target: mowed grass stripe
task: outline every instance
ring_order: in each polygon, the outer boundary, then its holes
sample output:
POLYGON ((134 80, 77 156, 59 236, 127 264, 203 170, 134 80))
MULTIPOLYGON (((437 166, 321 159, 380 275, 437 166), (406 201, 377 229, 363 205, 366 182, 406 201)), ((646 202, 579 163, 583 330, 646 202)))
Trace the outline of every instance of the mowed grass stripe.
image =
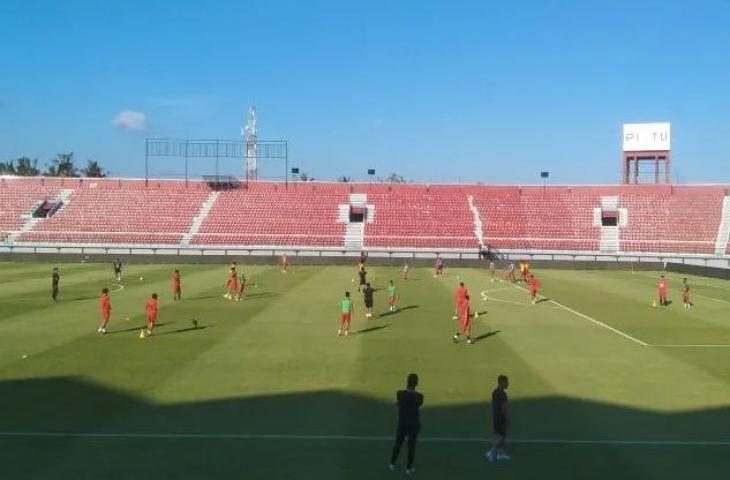
MULTIPOLYGON (((30 359, 49 349, 56 348, 75 339, 96 334, 95 330, 100 321, 99 298, 102 286, 110 285, 105 281, 99 282, 98 272, 91 271, 91 279, 83 283, 76 283, 76 292, 83 300, 68 300, 56 303, 51 300, 42 299, 35 302, 25 300, 17 304, 12 308, 3 308, 0 314, 0 333, 8 343, 8 347, 0 351, 0 364, 20 361, 23 355, 27 355, 30 359)), ((110 331, 121 327, 128 328, 140 322, 145 323, 143 309, 146 298, 155 290, 161 294, 161 314, 169 296, 169 286, 167 278, 170 271, 169 267, 147 267, 143 271, 147 276, 144 282, 128 283, 124 290, 111 294, 112 312, 110 331), (127 318, 131 320, 126 323, 121 323, 127 318)))
POLYGON ((324 365, 306 362, 311 355, 318 363, 322 358, 317 352, 318 345, 312 343, 311 338, 321 338, 323 333, 317 330, 317 336, 306 338, 312 331, 317 317, 310 309, 316 306, 306 291, 308 285, 316 286, 329 276, 326 270, 318 267, 299 268, 296 274, 282 274, 274 267, 256 278, 257 286, 249 287, 244 299, 240 303, 228 302, 218 296, 209 301, 212 310, 207 314, 218 312, 219 318, 225 318, 221 310, 229 309, 235 315, 229 321, 225 332, 215 331, 219 341, 197 357, 196 361, 187 363, 174 371, 169 378, 156 389, 155 397, 158 401, 173 402, 186 398, 211 398, 211 393, 215 392, 214 398, 265 392, 296 388, 291 382, 283 384, 279 375, 301 370, 305 372, 300 381, 310 386, 324 365))

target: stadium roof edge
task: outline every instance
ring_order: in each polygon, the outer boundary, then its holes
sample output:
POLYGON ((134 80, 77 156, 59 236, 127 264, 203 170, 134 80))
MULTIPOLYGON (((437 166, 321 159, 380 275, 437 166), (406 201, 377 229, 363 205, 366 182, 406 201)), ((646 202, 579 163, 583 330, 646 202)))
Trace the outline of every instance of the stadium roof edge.
MULTIPOLYGON (((646 188, 657 187, 657 188, 694 186, 699 187, 730 187, 730 183, 683 183, 661 184, 631 184, 589 183, 581 184, 573 183, 544 185, 540 183, 495 183, 437 182, 414 182, 398 183, 359 181, 351 182, 341 182, 334 180, 323 180, 305 181, 289 180, 288 183, 293 185, 304 184, 328 184, 364 186, 373 185, 414 186, 451 186, 474 187, 489 187, 542 188, 549 189, 575 187, 621 187, 630 188, 634 187, 646 188)), ((145 181, 144 177, 61 177, 39 176, 34 177, 10 175, 0 175, 0 179, 19 180, 57 180, 62 179, 66 181, 145 181)), ((184 178, 149 178, 149 182, 186 182, 184 178)), ((284 184, 285 180, 249 180, 250 183, 277 183, 284 184)), ((210 181, 200 178, 186 180, 193 183, 206 183, 210 181)), ((243 184, 246 180, 240 180, 243 184)))

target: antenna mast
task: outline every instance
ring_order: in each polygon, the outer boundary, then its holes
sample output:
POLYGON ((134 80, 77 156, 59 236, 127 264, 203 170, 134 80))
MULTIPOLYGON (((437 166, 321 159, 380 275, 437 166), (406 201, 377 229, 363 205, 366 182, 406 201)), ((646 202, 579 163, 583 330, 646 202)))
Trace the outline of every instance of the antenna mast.
POLYGON ((257 156, 256 152, 257 148, 256 119, 256 108, 254 104, 249 109, 247 126, 245 127, 246 137, 246 149, 245 168, 246 180, 257 180, 257 156))

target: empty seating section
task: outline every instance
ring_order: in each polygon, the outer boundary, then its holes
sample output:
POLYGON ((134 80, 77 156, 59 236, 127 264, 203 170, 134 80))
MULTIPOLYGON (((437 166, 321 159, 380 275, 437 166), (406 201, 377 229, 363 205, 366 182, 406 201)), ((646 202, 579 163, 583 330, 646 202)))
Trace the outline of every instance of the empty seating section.
POLYGON ((594 208, 600 207, 600 196, 590 191, 574 191, 566 189, 538 189, 522 190, 514 188, 511 189, 486 189, 481 193, 474 193, 474 203, 479 211, 483 225, 484 242, 498 249, 563 250, 598 250, 600 241, 600 228, 594 225, 594 208))
POLYGON ((33 230, 22 235, 20 241, 32 242, 143 244, 179 244, 183 235, 188 229, 202 202, 209 195, 205 190, 199 189, 186 190, 166 189, 125 188, 113 190, 86 188, 76 188, 71 195, 68 204, 54 216, 39 222, 33 230))
POLYGON ((23 224, 25 220, 23 217, 30 214, 33 207, 44 200, 55 197, 56 193, 56 189, 33 185, 14 185, 6 186, 4 185, 0 187, 0 241, 4 240, 10 232, 18 230, 23 224))
POLYGON ((302 186, 285 190, 273 184, 258 184, 248 189, 240 189, 221 192, 219 197, 199 231, 192 239, 192 245, 251 246, 306 246, 327 247, 342 246, 345 228, 344 223, 338 223, 338 206, 348 202, 348 190, 342 186, 334 185, 302 186))
MULTIPOLYGON (((343 247, 346 227, 339 216, 339 206, 349 202, 349 193, 366 194, 367 204, 375 206, 375 216, 365 223, 364 247, 376 249, 475 249, 478 243, 469 196, 480 216, 484 241, 497 250, 599 251, 601 244, 601 227, 594 224, 594 210, 601 207, 602 197, 618 197, 618 208, 627 212, 619 217, 626 225, 619 225, 619 252, 714 254, 724 197, 728 190, 722 186, 632 186, 548 187, 355 184, 307 182, 285 185, 274 182, 252 182, 247 186, 221 192, 191 241, 190 246, 343 247)), ((211 191, 206 182, 150 181, 111 179, 21 179, 0 177, 0 242, 55 244, 118 244, 179 246, 211 191), (68 202, 52 217, 25 224, 32 208, 43 201, 55 199, 68 194, 68 202)))
POLYGON ((676 189, 671 195, 666 193, 656 194, 635 193, 623 195, 619 198, 619 206, 628 210, 627 226, 620 229, 620 250, 628 252, 675 252, 705 254, 713 254, 722 210, 722 199, 725 191, 720 188, 703 188, 685 189, 676 189))
POLYGON ((472 214, 469 208, 466 195, 457 191, 428 192, 422 187, 419 192, 409 188, 402 191, 396 188, 392 192, 368 194, 367 203, 375 206, 375 217, 373 223, 367 223, 365 227, 365 247, 426 248, 477 248, 478 244, 474 231, 474 223, 472 214))

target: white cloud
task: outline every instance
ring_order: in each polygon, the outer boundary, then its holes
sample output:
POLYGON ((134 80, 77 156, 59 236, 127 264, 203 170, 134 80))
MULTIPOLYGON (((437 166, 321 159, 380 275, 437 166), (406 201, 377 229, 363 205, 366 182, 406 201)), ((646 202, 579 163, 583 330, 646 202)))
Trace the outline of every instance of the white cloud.
POLYGON ((145 130, 146 126, 146 117, 144 113, 130 110, 124 110, 115 115, 112 120, 112 125, 119 130, 130 132, 139 132, 145 130))

